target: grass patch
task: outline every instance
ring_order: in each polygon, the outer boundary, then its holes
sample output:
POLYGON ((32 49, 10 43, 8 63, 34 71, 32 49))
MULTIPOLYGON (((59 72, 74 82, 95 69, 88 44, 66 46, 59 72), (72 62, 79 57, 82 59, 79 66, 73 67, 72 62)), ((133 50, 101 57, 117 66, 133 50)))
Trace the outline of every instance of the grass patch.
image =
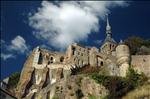
POLYGON ((89 94, 88 99, 96 99, 96 96, 92 95, 90 95, 89 94))

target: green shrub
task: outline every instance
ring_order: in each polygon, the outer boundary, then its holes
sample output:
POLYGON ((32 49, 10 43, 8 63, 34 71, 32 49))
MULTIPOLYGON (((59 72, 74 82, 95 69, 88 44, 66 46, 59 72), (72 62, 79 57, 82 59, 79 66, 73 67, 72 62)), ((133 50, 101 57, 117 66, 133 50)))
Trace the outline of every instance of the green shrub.
POLYGON ((88 95, 88 99, 95 99, 97 98, 93 95, 88 95))
POLYGON ((128 92, 134 89, 139 86, 144 84, 145 81, 147 81, 147 79, 145 75, 143 74, 139 74, 130 67, 126 78, 114 76, 110 76, 100 75, 95 73, 95 74, 90 75, 90 77, 96 81, 98 83, 104 85, 110 92, 110 96, 109 94, 108 98, 115 99, 121 97, 127 93, 128 92))
POLYGON ((131 84, 132 82, 132 84, 134 88, 140 85, 144 85, 142 84, 148 80, 148 79, 145 75, 144 73, 139 74, 131 67, 133 66, 129 66, 129 69, 127 75, 127 79, 131 84))
POLYGON ((145 50, 140 50, 141 47, 144 46, 148 48, 150 48, 150 39, 146 40, 142 38, 134 36, 132 36, 126 39, 125 40, 125 44, 129 46, 130 50, 130 53, 134 55, 136 54, 140 54, 145 55, 146 54, 150 54, 150 51, 148 51, 144 49, 145 50))
POLYGON ((20 75, 20 73, 18 72, 13 73, 9 78, 8 85, 9 88, 15 88, 17 85, 19 81, 20 75))
POLYGON ((58 96, 55 96, 51 99, 59 99, 59 97, 58 96))

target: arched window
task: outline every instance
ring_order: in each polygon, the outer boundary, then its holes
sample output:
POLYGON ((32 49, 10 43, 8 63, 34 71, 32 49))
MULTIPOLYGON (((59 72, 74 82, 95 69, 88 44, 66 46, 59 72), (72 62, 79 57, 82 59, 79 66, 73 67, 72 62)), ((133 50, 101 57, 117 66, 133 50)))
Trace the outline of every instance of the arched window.
POLYGON ((63 62, 64 61, 64 57, 61 57, 60 60, 60 62, 63 62))
POLYGON ((51 57, 50 60, 53 60, 53 57, 51 57))
POLYGON ((54 58, 52 57, 50 57, 50 63, 53 63, 54 62, 54 58))

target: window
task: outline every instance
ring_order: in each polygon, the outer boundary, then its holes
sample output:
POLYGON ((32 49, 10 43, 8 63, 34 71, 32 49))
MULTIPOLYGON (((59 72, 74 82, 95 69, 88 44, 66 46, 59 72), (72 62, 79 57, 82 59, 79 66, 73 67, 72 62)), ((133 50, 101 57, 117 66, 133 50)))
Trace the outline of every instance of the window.
POLYGON ((50 63, 50 61, 48 61, 48 66, 50 63))
POLYGON ((50 60, 53 60, 53 57, 51 57, 50 60))
POLYGON ((110 47, 111 50, 111 44, 109 45, 110 47))
POLYGON ((101 61, 101 66, 103 66, 103 61, 101 61))
POLYGON ((72 50, 73 50, 72 54, 75 55, 75 48, 73 46, 72 50))
POLYGON ((64 61, 64 57, 61 57, 60 60, 60 62, 63 62, 64 61))
POLYGON ((43 57, 41 52, 39 56, 38 64, 42 64, 43 60, 43 57))
POLYGON ((111 46, 114 48, 114 45, 111 46))
POLYGON ((52 57, 50 57, 50 63, 53 63, 54 58, 52 57))

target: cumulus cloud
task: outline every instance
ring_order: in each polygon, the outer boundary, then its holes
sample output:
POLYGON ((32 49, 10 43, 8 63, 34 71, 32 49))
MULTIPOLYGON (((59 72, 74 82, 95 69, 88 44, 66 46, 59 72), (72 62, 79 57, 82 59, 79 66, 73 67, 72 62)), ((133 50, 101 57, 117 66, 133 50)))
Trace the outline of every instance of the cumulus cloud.
POLYGON ((40 4, 42 5, 38 10, 36 13, 32 13, 29 17, 29 25, 35 29, 34 33, 33 31, 34 36, 41 40, 44 40, 48 42, 48 44, 54 46, 52 47, 60 48, 64 48, 73 43, 76 42, 82 41, 87 39, 89 35, 90 34, 94 32, 98 32, 100 26, 99 21, 103 20, 105 15, 105 14, 110 12, 109 8, 113 7, 120 6, 122 7, 127 5, 127 3, 123 1, 65 1, 53 3, 46 1, 44 1, 40 4))
POLYGON ((29 45, 27 45, 25 39, 21 36, 17 35, 19 36, 17 36, 13 39, 11 40, 11 44, 7 44, 4 40, 1 40, 1 49, 2 53, 1 54, 1 58, 4 60, 6 60, 10 58, 15 58, 17 54, 28 54, 29 52, 29 45))
POLYGON ((18 35, 19 36, 17 36, 11 41, 11 45, 8 46, 8 50, 12 51, 16 51, 20 53, 24 53, 28 51, 28 44, 27 46, 26 42, 23 37, 22 37, 18 35))

